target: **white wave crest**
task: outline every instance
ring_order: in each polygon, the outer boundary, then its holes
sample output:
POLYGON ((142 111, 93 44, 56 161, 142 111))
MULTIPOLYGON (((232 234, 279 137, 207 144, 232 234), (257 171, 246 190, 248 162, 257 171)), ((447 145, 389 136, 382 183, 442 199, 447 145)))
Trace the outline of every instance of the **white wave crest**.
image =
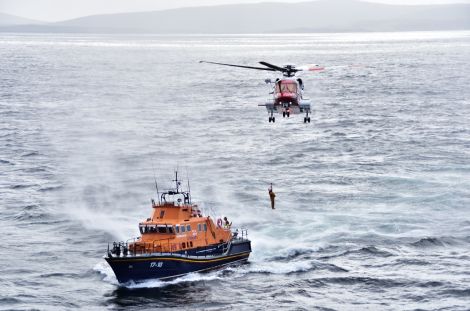
POLYGON ((119 284, 110 266, 105 262, 103 261, 99 261, 93 268, 93 270, 99 273, 104 276, 103 281, 116 285, 118 285, 119 284))
POLYGON ((284 274, 309 271, 314 267, 313 262, 309 261, 297 261, 295 262, 264 262, 254 263, 245 266, 241 269, 237 267, 227 268, 227 270, 235 272, 237 274, 242 275, 252 273, 261 273, 280 274, 284 274))
POLYGON ((206 281, 210 281, 222 278, 218 275, 220 271, 208 274, 192 273, 186 275, 169 281, 163 281, 155 279, 145 281, 137 283, 131 282, 127 284, 121 285, 129 289, 152 288, 158 288, 181 283, 190 282, 206 281))

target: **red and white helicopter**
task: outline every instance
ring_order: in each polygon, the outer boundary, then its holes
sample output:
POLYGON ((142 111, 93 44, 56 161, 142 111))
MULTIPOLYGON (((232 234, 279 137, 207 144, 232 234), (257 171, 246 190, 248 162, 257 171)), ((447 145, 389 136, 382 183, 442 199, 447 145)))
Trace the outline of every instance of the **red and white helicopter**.
POLYGON ((296 114, 305 113, 304 123, 310 123, 311 104, 309 99, 303 97, 304 85, 302 79, 294 77, 297 72, 302 71, 321 71, 325 68, 315 64, 301 66, 297 67, 293 65, 286 65, 282 67, 262 61, 258 63, 266 67, 258 67, 221 63, 205 61, 200 61, 200 63, 205 63, 251 69, 269 71, 275 71, 282 72, 284 78, 278 78, 274 81, 267 79, 264 81, 272 86, 272 98, 268 100, 265 104, 259 104, 259 106, 264 106, 268 110, 269 116, 269 122, 275 122, 274 113, 282 113, 283 117, 290 117, 291 114, 296 114))

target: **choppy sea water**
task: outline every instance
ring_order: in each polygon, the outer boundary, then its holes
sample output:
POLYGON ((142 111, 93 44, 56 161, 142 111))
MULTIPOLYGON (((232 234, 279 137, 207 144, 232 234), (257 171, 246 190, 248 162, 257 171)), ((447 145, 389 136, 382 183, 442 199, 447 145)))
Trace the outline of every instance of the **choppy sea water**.
POLYGON ((422 32, 424 33, 194 36, 25 35, 4 34, 0 36, 0 229, 2 244, 0 260, 0 310, 152 310, 158 309, 204 310, 468 310, 470 303, 470 32, 422 32), (152 281, 120 287, 102 258, 108 242, 138 236, 137 223, 151 214, 150 198, 155 197, 154 176, 165 189, 176 167, 191 180, 192 197, 209 214, 228 217, 236 227, 247 227, 254 248, 248 264, 220 271, 191 275, 169 282, 152 281), (301 115, 285 119, 278 115, 275 124, 267 123, 268 113, 256 105, 265 101, 268 90, 263 79, 276 77, 262 72, 198 64, 199 59, 254 65, 262 60, 278 64, 318 63, 328 68, 324 73, 303 75, 307 95, 313 102, 312 124, 303 124, 301 115), (270 210, 267 189, 272 181, 277 197, 276 210, 270 210))

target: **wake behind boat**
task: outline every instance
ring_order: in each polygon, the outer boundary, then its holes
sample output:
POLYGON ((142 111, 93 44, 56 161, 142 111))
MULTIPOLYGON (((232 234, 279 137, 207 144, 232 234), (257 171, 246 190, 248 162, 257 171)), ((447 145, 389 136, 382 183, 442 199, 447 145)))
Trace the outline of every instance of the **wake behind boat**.
POLYGON ((211 216, 203 216, 197 205, 192 203, 189 188, 186 192, 181 190, 181 185, 176 171, 175 189, 162 193, 157 204, 152 200, 152 216, 138 224, 141 236, 124 242, 114 242, 111 248, 108 243, 108 250, 105 259, 111 267, 120 283, 132 281, 136 282, 148 279, 159 279, 164 280, 182 276, 189 273, 211 270, 238 263, 246 262, 251 252, 251 242, 247 237, 247 229, 238 229, 232 232, 230 224, 219 219, 215 224, 211 216))

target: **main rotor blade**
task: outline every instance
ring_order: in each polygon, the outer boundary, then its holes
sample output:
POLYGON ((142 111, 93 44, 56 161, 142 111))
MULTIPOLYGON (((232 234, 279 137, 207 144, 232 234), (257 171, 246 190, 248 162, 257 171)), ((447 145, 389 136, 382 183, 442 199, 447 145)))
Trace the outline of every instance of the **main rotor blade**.
POLYGON ((202 60, 198 62, 200 63, 204 63, 220 65, 227 66, 243 68, 260 70, 271 71, 276 71, 275 69, 260 67, 247 66, 230 64, 214 62, 206 61, 202 61, 202 60))
POLYGON ((286 68, 283 68, 266 62, 262 61, 258 63, 260 63, 261 64, 272 69, 274 70, 272 71, 276 71, 285 72, 286 70, 286 68))
POLYGON ((315 64, 306 64, 308 65, 304 65, 296 67, 297 70, 300 71, 323 71, 325 68, 319 65, 315 64))

